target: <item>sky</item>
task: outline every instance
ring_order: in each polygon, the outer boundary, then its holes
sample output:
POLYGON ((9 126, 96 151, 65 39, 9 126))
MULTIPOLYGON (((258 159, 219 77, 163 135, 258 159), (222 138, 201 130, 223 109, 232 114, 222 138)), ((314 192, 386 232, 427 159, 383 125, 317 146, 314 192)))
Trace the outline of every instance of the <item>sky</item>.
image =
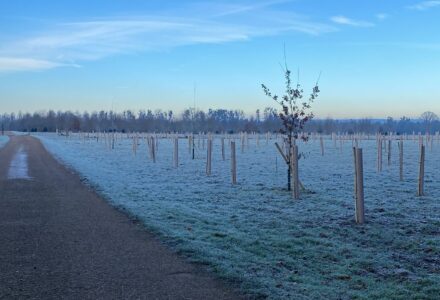
POLYGON ((200 109, 216 108, 239 109, 251 113, 269 106, 277 108, 277 104, 264 95, 261 88, 262 82, 280 96, 284 90, 283 66, 285 58, 296 82, 300 82, 307 96, 321 73, 319 84, 321 92, 312 109, 319 118, 355 118, 416 117, 428 110, 440 114, 440 1, 404 0, 400 1, 366 0, 254 0, 220 1, 94 0, 59 1, 33 0, 0 0, 0 113, 46 111, 50 109, 78 111, 110 110, 171 109, 178 112, 195 104, 200 109))

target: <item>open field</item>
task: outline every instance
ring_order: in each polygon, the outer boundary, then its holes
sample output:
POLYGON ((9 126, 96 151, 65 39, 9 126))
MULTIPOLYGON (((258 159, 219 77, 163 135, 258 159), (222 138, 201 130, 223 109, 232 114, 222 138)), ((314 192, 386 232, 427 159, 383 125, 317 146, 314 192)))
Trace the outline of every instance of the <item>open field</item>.
POLYGON ((286 191, 286 167, 273 144, 275 140, 266 141, 262 135, 257 147, 255 138, 251 139, 242 152, 237 139, 237 185, 231 185, 229 145, 226 141, 226 160, 222 161, 219 136, 215 136, 213 146, 212 174, 208 177, 205 172, 206 154, 203 143, 196 140, 196 159, 192 161, 188 149, 188 141, 182 138, 179 142, 179 168, 173 168, 173 143, 171 139, 159 139, 155 164, 149 157, 146 141, 140 137, 136 155, 132 151, 132 138, 117 138, 113 151, 104 140, 73 134, 68 137, 51 134, 38 134, 46 148, 60 160, 72 168, 114 205, 139 218, 149 228, 158 233, 177 250, 196 261, 205 263, 223 277, 240 282, 244 290, 261 297, 308 299, 352 299, 375 298, 405 299, 412 298, 435 299, 440 292, 440 173, 440 145, 436 139, 426 150, 425 185, 426 196, 416 198, 419 148, 417 140, 404 140, 404 181, 399 181, 398 149, 395 141, 392 145, 391 165, 388 166, 384 155, 383 172, 376 171, 376 138, 360 141, 364 154, 364 170, 366 225, 355 225, 354 218, 352 141, 334 144, 328 136, 325 141, 325 156, 321 155, 319 139, 299 146, 306 158, 300 160, 300 179, 310 192, 301 194, 301 200, 293 200, 290 193, 286 191))

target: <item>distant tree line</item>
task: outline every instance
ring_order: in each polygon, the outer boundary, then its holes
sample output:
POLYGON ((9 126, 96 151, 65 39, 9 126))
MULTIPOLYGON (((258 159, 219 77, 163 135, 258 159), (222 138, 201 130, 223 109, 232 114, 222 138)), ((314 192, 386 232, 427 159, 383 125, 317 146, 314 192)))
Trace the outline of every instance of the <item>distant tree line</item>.
MULTIPOLYGON (((110 111, 88 112, 54 111, 30 113, 6 114, 0 115, 1 126, 6 130, 33 132, 78 131, 108 131, 131 132, 236 132, 244 131, 251 132, 278 132, 282 124, 276 109, 268 107, 262 111, 258 110, 252 115, 246 115, 240 110, 211 109, 207 111, 187 109, 177 115, 173 111, 151 110, 142 110, 135 112, 128 110, 118 113, 110 111)), ((364 118, 347 120, 333 119, 314 119, 307 123, 304 131, 328 134, 335 132, 346 133, 382 133, 395 132, 400 134, 405 133, 420 132, 424 133, 428 132, 433 133, 440 131, 440 122, 438 116, 431 112, 425 112, 418 118, 412 119, 405 117, 394 119, 390 117, 384 120, 364 118)))

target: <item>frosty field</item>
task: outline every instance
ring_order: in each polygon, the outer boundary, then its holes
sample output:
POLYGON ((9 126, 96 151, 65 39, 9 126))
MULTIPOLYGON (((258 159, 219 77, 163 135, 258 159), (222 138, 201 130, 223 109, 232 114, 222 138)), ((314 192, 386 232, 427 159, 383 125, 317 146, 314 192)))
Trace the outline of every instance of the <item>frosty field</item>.
POLYGON ((357 299, 376 298, 399 299, 435 299, 440 293, 440 150, 440 146, 436 140, 431 151, 428 145, 426 151, 425 197, 416 197, 418 166, 418 142, 410 140, 404 141, 404 182, 399 182, 398 147, 393 141, 391 166, 387 166, 385 153, 382 173, 376 171, 376 143, 375 139, 361 142, 364 154, 364 170, 366 225, 356 225, 354 221, 353 178, 353 158, 351 141, 345 141, 341 152, 328 137, 325 141, 325 155, 321 156, 319 141, 299 144, 300 151, 306 154, 300 161, 300 179, 310 192, 301 194, 301 200, 293 200, 286 188, 286 167, 273 144, 275 140, 266 141, 262 138, 258 147, 252 138, 243 153, 237 140, 237 186, 230 185, 230 147, 226 142, 226 161, 221 160, 219 137, 215 137, 211 177, 205 175, 206 149, 196 146, 196 160, 191 160, 186 139, 179 140, 179 168, 173 168, 173 147, 171 139, 159 139, 156 164, 149 159, 146 142, 141 139, 136 156, 132 152, 132 139, 118 139, 114 150, 110 150, 102 140, 84 139, 77 135, 65 137, 54 134, 37 134, 44 146, 61 161, 75 170, 113 205, 142 220, 146 226, 157 233, 177 250, 195 261, 206 264, 222 277, 239 282, 244 291, 255 297, 306 299, 357 299))
POLYGON ((9 137, 7 136, 0 136, 0 148, 4 147, 5 144, 9 141, 9 137))

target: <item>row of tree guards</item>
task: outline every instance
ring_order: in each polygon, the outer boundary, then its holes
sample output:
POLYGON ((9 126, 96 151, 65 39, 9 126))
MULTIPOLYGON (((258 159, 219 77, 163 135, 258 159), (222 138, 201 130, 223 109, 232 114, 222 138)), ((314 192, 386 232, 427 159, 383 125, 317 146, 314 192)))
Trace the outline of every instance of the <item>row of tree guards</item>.
MULTIPOLYGON (((353 146, 354 167, 355 171, 354 182, 355 210, 355 217, 356 223, 363 224, 365 219, 364 212, 364 196, 363 163, 363 159, 362 148, 354 147, 353 146)), ((421 144, 420 146, 419 169, 418 183, 417 192, 417 196, 424 196, 424 181, 425 159, 425 145, 421 144)), ((399 166, 400 179, 402 182, 403 178, 403 141, 399 141, 399 160, 400 168, 399 166)), ((391 152, 389 147, 388 155, 391 152)), ((387 144, 390 145, 391 141, 387 144)))
MULTIPOLYGON (((147 142, 148 152, 151 160, 155 163, 156 161, 156 152, 158 148, 158 137, 150 136, 144 138, 147 142)), ((207 141, 207 147, 206 170, 206 175, 211 176, 212 164, 213 137, 209 134, 207 141)), ((230 142, 231 152, 231 178, 232 184, 237 184, 236 164, 236 160, 235 141, 231 140, 230 142)), ((179 136, 175 135, 172 139, 173 139, 173 164, 174 168, 179 168, 179 136)), ((189 134, 188 139, 189 152, 194 160, 194 136, 189 134)), ((137 135, 132 137, 132 151, 134 155, 137 155, 137 148, 139 145, 139 136, 137 135)), ((221 150, 222 160, 225 161, 225 139, 223 136, 221 139, 221 150)), ((114 138, 111 143, 113 150, 114 148, 114 138)))
MULTIPOLYGON (((427 144, 432 151, 434 140, 440 145, 440 135, 437 131, 436 135, 424 135, 420 134, 406 135, 400 135, 390 134, 385 136, 379 134, 375 136, 360 134, 351 135, 347 134, 332 134, 330 138, 334 143, 335 148, 338 148, 338 140, 340 150, 345 142, 351 141, 353 149, 354 175, 355 221, 360 224, 365 222, 364 209, 364 190, 363 157, 362 149, 359 145, 361 141, 376 139, 377 145, 377 172, 382 172, 384 152, 387 158, 387 165, 391 166, 392 141, 397 141, 399 152, 399 180, 404 181, 403 163, 404 141, 418 141, 420 149, 417 196, 424 196, 425 148, 427 144)), ((158 139, 173 139, 173 164, 174 168, 179 168, 179 139, 184 138, 188 140, 188 150, 190 157, 195 158, 196 140, 199 149, 206 149, 206 175, 210 176, 212 172, 212 156, 214 135, 210 134, 187 135, 169 134, 149 134, 133 133, 129 134, 115 133, 80 133, 81 138, 85 141, 91 139, 102 140, 109 149, 115 149, 115 141, 125 139, 132 139, 132 153, 137 156, 137 149, 143 139, 147 145, 150 159, 155 163, 157 159, 156 155, 159 146, 158 139)), ((249 146, 251 139, 255 140, 255 145, 259 147, 261 138, 265 139, 267 145, 271 139, 279 140, 282 136, 278 134, 267 133, 263 135, 255 133, 241 133, 237 134, 230 134, 216 135, 220 140, 222 161, 226 161, 225 140, 228 140, 230 148, 231 176, 231 184, 237 184, 236 139, 240 141, 242 154, 249 146)), ((306 191, 299 178, 299 162, 300 155, 298 147, 295 142, 290 150, 287 141, 283 138, 281 144, 275 141, 275 146, 287 166, 287 187, 294 199, 299 199, 301 190, 306 191)), ((325 137, 317 134, 311 134, 311 140, 319 140, 321 155, 325 156, 325 137)))

